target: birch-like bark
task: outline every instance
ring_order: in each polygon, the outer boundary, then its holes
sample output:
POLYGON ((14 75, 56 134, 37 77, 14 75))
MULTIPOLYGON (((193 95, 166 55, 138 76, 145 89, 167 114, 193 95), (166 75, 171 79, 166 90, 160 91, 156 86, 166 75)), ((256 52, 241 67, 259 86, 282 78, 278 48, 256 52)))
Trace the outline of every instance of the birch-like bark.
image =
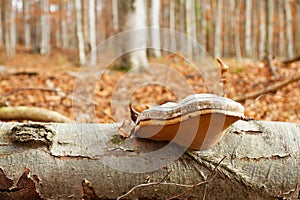
POLYGON ((221 57, 222 53, 222 40, 221 36, 222 24, 222 8, 223 0, 217 0, 217 6, 216 17, 215 24, 214 43, 214 56, 218 58, 221 57))
POLYGON ((50 40, 51 34, 50 36, 51 30, 51 23, 49 13, 49 7, 48 0, 40 0, 40 7, 42 12, 40 20, 41 33, 40 49, 40 53, 43 55, 50 53, 50 40))
POLYGON ((75 4, 76 20, 76 34, 78 42, 78 44, 79 60, 80 64, 83 64, 85 60, 84 42, 83 30, 82 23, 82 7, 81 0, 75 0, 75 4))
POLYGON ((252 19, 251 21, 252 5, 252 0, 246 0, 245 11, 245 56, 247 57, 251 57, 252 52, 251 41, 251 27, 252 19))
POLYGON ((170 1, 169 4, 169 27, 171 30, 170 35, 171 33, 170 38, 171 42, 170 42, 169 46, 171 49, 175 49, 178 42, 176 40, 175 35, 173 31, 175 31, 175 3, 177 2, 173 1, 170 1))
POLYGON ((284 5, 286 17, 285 19, 286 23, 286 32, 287 50, 287 55, 285 55, 289 58, 293 58, 294 56, 294 44, 293 35, 292 18, 292 13, 291 8, 290 1, 284 1, 284 5))
POLYGON ((300 146, 299 130, 299 124, 275 122, 251 121, 238 121, 226 130, 225 134, 221 141, 212 148, 205 151, 188 151, 182 154, 178 153, 183 149, 176 145, 169 145, 166 150, 166 143, 134 138, 121 139, 117 130, 120 124, 54 124, 28 123, 24 124, 16 123, 0 123, 0 176, 1 180, 0 189, 0 199, 46 199, 115 199, 122 196, 132 188, 137 188, 127 195, 127 199, 166 199, 179 195, 179 199, 240 199, 272 200, 277 199, 297 199, 300 191, 300 155, 298 147, 300 146), (164 165, 160 166, 165 160, 169 161, 164 165), (152 168, 157 170, 148 170, 152 168))

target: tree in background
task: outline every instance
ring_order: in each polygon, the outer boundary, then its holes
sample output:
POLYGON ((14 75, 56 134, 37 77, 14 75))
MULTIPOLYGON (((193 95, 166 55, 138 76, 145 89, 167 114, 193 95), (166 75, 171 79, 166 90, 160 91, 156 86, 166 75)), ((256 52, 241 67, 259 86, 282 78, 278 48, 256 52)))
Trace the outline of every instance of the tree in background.
MULTIPOLYGON (((122 68, 126 68, 137 67, 145 68, 148 62, 146 53, 146 49, 142 47, 146 47, 147 37, 146 33, 142 34, 139 32, 134 31, 133 34, 129 34, 127 40, 122 41, 117 48, 121 48, 125 52, 130 51, 126 55, 121 57, 118 66, 122 68), (136 49, 133 51, 131 50, 136 49)), ((142 28, 146 27, 146 17, 145 12, 146 14, 145 1, 143 0, 128 0, 130 1, 118 0, 119 18, 119 27, 120 31, 127 31, 133 29, 142 28)))
MULTIPOLYGON (((13 56, 17 45, 23 45, 31 49, 33 53, 48 54, 52 48, 60 48, 64 50, 76 50, 78 54, 78 59, 80 63, 84 62, 85 58, 96 45, 107 38, 122 31, 146 26, 168 28, 185 34, 201 44, 209 54, 218 57, 257 58, 261 59, 266 55, 273 55, 277 57, 292 57, 300 53, 300 29, 298 25, 300 18, 300 0, 228 0, 226 4, 219 0, 140 0, 61 0, 57 1, 51 0, 1 0, 0 15, 1 26, 0 31, 0 46, 5 47, 7 56, 13 56)), ((193 54, 191 46, 183 38, 177 41, 175 37, 171 35, 170 40, 166 40, 157 32, 153 32, 149 38, 135 37, 128 40, 127 46, 138 39, 142 40, 146 39, 154 45, 164 48, 173 47, 178 47, 183 55, 189 55, 193 54)), ((146 61, 145 52, 135 52, 131 59, 129 54, 122 62, 129 66, 135 63, 141 64, 146 61)), ((151 51, 150 56, 160 56, 161 51, 151 51)))

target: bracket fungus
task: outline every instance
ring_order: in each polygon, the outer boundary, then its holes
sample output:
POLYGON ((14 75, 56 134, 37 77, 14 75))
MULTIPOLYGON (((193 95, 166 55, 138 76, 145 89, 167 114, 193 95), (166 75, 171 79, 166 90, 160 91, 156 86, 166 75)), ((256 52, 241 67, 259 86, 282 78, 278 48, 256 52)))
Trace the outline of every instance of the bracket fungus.
POLYGON ((132 131, 137 138, 146 138, 157 141, 168 141, 176 143, 181 146, 195 150, 202 150, 210 148, 222 138, 225 129, 238 120, 244 119, 244 108, 241 104, 230 99, 212 94, 194 94, 186 97, 178 103, 170 102, 158 106, 154 106, 140 113, 137 112, 130 107, 132 120, 134 124, 132 131))

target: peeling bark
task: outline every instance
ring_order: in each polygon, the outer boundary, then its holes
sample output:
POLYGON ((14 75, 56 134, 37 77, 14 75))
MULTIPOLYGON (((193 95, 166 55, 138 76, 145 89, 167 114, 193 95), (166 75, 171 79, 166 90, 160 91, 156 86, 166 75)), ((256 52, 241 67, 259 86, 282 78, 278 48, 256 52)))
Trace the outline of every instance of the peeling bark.
POLYGON ((16 195, 22 191, 30 192, 37 199, 115 199, 128 192, 133 187, 143 184, 125 197, 131 199, 165 199, 181 194, 180 199, 191 197, 195 199, 202 199, 204 195, 208 199, 277 199, 282 198, 297 199, 300 191, 300 151, 300 125, 291 123, 252 121, 239 121, 228 128, 225 135, 221 141, 211 149, 204 151, 187 151, 180 156, 181 147, 160 142, 156 142, 134 138, 122 139, 118 134, 117 130, 120 124, 62 124, 52 123, 48 124, 34 123, 23 124, 19 123, 0 123, 0 199, 9 199, 9 195, 16 195), (158 154, 155 150, 168 146, 167 153, 158 154), (158 166, 165 160, 169 160, 164 166, 158 166), (214 177, 209 178, 214 170, 217 172, 214 177))

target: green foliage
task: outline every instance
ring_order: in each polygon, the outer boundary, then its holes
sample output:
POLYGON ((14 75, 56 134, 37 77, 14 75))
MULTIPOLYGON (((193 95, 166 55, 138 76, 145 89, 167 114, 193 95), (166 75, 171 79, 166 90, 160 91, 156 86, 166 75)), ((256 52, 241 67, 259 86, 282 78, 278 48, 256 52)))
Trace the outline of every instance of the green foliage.
POLYGON ((240 66, 236 68, 235 71, 236 74, 239 74, 243 72, 243 67, 240 67, 240 66))
POLYGON ((123 143, 123 139, 121 135, 113 135, 111 140, 110 140, 112 144, 117 145, 121 145, 123 143))
POLYGON ((127 72, 132 68, 130 66, 126 65, 115 64, 111 66, 110 69, 113 70, 125 72, 127 72))

